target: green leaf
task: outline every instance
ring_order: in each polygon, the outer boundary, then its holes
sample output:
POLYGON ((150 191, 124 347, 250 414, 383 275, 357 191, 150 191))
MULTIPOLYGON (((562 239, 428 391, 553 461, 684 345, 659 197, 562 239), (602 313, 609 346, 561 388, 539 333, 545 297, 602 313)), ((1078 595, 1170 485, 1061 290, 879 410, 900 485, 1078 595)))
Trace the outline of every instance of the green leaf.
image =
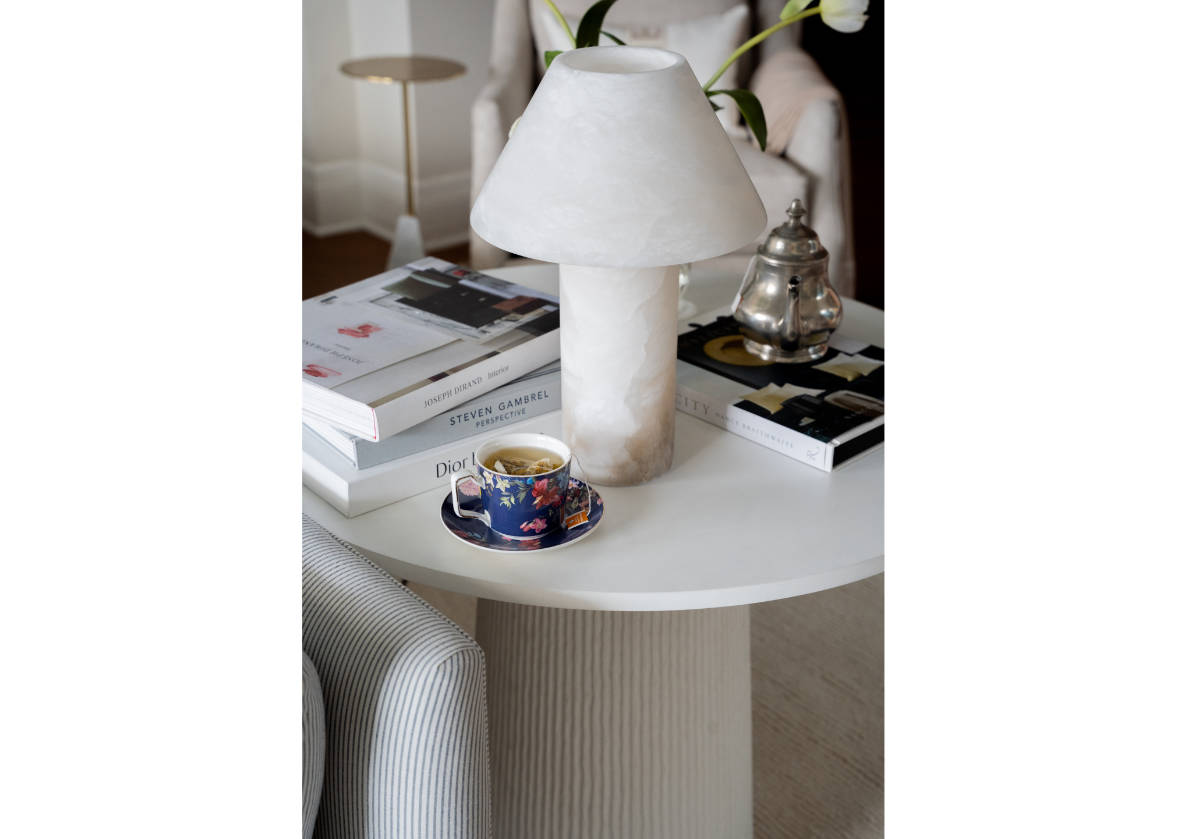
POLYGON ((779 18, 781 20, 796 16, 806 8, 812 4, 813 0, 789 0, 781 11, 779 18))
POLYGON ((611 33, 606 31, 602 31, 602 34, 610 39, 619 45, 627 45, 624 41, 619 38, 611 33))
POLYGON ((561 50, 547 50, 544 54, 545 65, 548 68, 554 59, 564 51, 561 50))
POLYGON ((586 11, 580 22, 576 35, 576 46, 580 48, 598 46, 603 20, 611 6, 617 0, 599 0, 586 11))
POLYGON ((749 91, 743 90, 716 90, 708 92, 710 96, 722 94, 730 96, 735 102, 744 119, 750 128, 759 144, 761 149, 765 150, 767 133, 765 118, 761 104, 755 95, 749 91))
POLYGON ((710 100, 710 105, 715 113, 723 110, 723 106, 718 105, 710 100))

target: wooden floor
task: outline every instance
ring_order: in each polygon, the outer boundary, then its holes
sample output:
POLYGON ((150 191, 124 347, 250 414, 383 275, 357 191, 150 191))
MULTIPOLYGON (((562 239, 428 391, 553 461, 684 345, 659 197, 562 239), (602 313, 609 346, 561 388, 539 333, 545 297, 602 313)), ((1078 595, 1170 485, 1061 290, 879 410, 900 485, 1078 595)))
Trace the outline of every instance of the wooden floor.
MULTIPOLYGON (((320 237, 303 232, 302 257, 302 297, 306 299, 383 272, 386 266, 390 243, 376 235, 363 231, 320 237)), ((468 257, 468 246, 464 244, 436 251, 429 254, 459 264, 466 264, 468 257)))

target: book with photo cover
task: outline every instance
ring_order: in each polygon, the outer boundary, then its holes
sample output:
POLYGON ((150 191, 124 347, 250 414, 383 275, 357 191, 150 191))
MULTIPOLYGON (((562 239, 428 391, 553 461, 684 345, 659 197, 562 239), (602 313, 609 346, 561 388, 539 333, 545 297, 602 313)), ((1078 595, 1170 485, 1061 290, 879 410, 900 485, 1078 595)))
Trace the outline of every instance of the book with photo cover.
POLYGON ((368 468, 487 431, 498 432, 517 422, 557 410, 561 407, 561 384, 560 363, 556 360, 507 385, 502 386, 381 441, 374 442, 355 436, 312 417, 304 417, 305 425, 360 469, 368 468))
POLYGON ((380 441, 543 366, 559 357, 559 314, 557 297, 429 257, 303 302, 302 309, 302 405, 306 415, 369 441, 380 441))
POLYGON ((678 335, 677 408, 804 463, 829 472, 884 441, 884 352, 882 348, 834 334, 825 357, 810 363, 768 363, 745 350, 737 323, 732 317, 724 316, 678 335))

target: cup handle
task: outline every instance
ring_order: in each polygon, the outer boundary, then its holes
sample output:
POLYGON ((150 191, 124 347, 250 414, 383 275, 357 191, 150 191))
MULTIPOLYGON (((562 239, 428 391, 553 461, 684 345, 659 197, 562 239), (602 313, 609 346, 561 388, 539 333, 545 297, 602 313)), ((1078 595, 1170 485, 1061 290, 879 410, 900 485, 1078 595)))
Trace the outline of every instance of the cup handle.
POLYGON ((474 512, 460 508, 458 488, 460 482, 468 478, 480 483, 479 478, 473 470, 463 469, 457 471, 450 477, 451 487, 451 496, 453 508, 455 515, 461 518, 475 518, 487 521, 487 514, 474 512))

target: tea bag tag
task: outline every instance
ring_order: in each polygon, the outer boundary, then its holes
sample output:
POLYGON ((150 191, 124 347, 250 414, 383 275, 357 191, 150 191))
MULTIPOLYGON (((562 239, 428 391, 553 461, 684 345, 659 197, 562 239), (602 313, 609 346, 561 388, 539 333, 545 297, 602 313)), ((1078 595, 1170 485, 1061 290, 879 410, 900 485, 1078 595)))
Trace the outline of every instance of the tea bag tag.
POLYGON ((563 527, 568 530, 588 522, 590 517, 590 498, 591 494, 590 483, 586 476, 586 472, 577 456, 573 456, 573 463, 577 465, 583 477, 583 486, 579 489, 584 497, 584 504, 583 508, 572 513, 564 518, 563 527))

